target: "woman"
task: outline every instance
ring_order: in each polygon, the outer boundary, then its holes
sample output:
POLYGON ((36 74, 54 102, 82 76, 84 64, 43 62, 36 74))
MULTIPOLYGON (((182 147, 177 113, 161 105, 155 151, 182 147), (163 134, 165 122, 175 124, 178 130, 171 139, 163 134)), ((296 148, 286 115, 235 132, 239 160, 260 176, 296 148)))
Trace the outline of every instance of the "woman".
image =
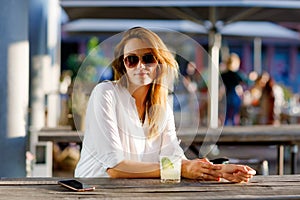
POLYGON ((173 112, 167 102, 169 89, 177 75, 178 66, 173 56, 159 37, 151 31, 137 26, 125 32, 122 41, 115 47, 115 59, 112 64, 116 81, 99 83, 94 89, 89 100, 86 118, 86 128, 81 157, 75 171, 75 177, 101 177, 124 178, 160 178, 159 155, 170 154, 178 154, 183 157, 181 175, 186 178, 208 180, 219 180, 223 178, 235 182, 247 182, 253 175, 255 171, 248 166, 236 165, 214 165, 206 159, 189 160, 185 158, 176 136, 173 112))

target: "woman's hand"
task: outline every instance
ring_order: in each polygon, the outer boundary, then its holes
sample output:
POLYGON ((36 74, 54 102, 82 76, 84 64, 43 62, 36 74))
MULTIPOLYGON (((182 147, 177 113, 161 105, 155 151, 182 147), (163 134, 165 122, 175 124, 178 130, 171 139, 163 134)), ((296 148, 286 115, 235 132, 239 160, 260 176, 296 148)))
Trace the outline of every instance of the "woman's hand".
POLYGON ((184 160, 182 160, 182 168, 181 172, 182 176, 183 177, 191 179, 198 179, 210 181, 219 181, 222 174, 221 172, 222 166, 212 164, 208 159, 204 158, 205 159, 184 160))
POLYGON ((221 172, 222 176, 221 177, 229 181, 234 182, 249 182, 249 181, 256 173, 256 171, 250 167, 245 165, 227 164, 220 164, 221 170, 218 171, 221 172))

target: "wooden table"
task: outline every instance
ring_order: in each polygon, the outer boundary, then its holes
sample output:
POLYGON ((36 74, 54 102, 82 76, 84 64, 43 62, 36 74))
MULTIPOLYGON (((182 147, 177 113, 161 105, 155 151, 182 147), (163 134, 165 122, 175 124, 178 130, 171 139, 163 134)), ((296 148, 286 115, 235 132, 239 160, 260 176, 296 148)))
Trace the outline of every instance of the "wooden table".
POLYGON ((38 133, 38 141, 42 141, 61 142, 67 142, 82 143, 84 133, 81 131, 72 130, 67 128, 42 128, 38 133))
POLYGON ((201 128, 197 130, 197 134, 195 134, 195 130, 191 129, 186 129, 178 130, 179 137, 183 142, 188 144, 192 143, 191 148, 192 149, 198 153, 199 149, 192 148, 194 144, 195 145, 201 145, 205 140, 205 144, 236 145, 278 145, 278 153, 277 157, 278 167, 278 174, 282 175, 284 171, 284 147, 289 146, 291 157, 291 173, 295 175, 297 167, 297 162, 298 146, 300 143, 300 125, 295 124, 293 125, 282 125, 278 126, 268 125, 244 126, 226 126, 222 128, 214 129, 201 128))
POLYGON ((0 199, 7 200, 13 200, 18 199, 27 200, 40 199, 44 200, 49 199, 90 199, 152 199, 170 199, 174 200, 179 199, 300 199, 300 175, 283 175, 279 176, 256 176, 248 183, 238 183, 238 184, 226 182, 206 182, 184 179, 178 184, 162 184, 159 179, 113 179, 105 178, 83 179, 77 179, 82 182, 96 187, 95 191, 85 192, 74 192, 64 188, 57 184, 58 178, 22 178, 18 179, 14 178, 10 179, 0 178, 0 199))
MULTIPOLYGON (((300 143, 300 125, 296 124, 294 125, 284 125, 276 126, 268 125, 246 126, 235 126, 233 127, 227 126, 217 129, 200 128, 196 130, 186 128, 182 129, 178 129, 178 137, 181 139, 182 143, 191 144, 191 149, 196 145, 201 145, 205 140, 205 144, 236 145, 278 145, 278 174, 282 175, 284 171, 284 147, 289 145, 291 156, 291 173, 295 175, 297 167, 297 162, 298 146, 300 143)), ((38 134, 38 140, 41 141, 64 142, 74 142, 81 143, 83 138, 83 133, 79 131, 48 129, 43 129, 38 134)), ((199 151, 199 148, 193 150, 199 151)))

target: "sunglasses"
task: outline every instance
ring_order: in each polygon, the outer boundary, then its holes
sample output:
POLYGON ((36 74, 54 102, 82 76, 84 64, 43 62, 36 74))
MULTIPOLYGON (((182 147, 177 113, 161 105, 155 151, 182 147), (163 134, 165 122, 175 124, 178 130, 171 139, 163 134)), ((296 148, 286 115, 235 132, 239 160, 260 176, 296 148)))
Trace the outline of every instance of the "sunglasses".
POLYGON ((125 66, 129 68, 133 68, 137 66, 141 59, 141 63, 142 63, 149 66, 149 65, 153 64, 157 64, 157 61, 155 56, 149 53, 150 54, 146 54, 142 56, 133 55, 129 55, 127 56, 123 59, 125 66))

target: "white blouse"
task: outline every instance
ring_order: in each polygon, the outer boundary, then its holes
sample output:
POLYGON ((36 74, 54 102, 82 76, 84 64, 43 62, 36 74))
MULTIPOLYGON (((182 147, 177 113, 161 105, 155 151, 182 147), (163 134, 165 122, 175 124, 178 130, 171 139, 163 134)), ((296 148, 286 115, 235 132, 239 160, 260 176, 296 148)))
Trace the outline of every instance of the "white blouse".
POLYGON ((108 177, 106 170, 115 166, 123 160, 130 160, 146 162, 159 162, 159 155, 168 154, 178 154, 183 155, 183 151, 180 147, 176 134, 174 120, 173 112, 170 106, 167 106, 165 118, 160 135, 154 139, 147 139, 148 130, 147 115, 144 124, 140 122, 134 98, 130 94, 127 89, 116 82, 102 82, 95 87, 92 92, 88 104, 86 116, 86 127, 80 159, 75 170, 75 177, 108 177))

